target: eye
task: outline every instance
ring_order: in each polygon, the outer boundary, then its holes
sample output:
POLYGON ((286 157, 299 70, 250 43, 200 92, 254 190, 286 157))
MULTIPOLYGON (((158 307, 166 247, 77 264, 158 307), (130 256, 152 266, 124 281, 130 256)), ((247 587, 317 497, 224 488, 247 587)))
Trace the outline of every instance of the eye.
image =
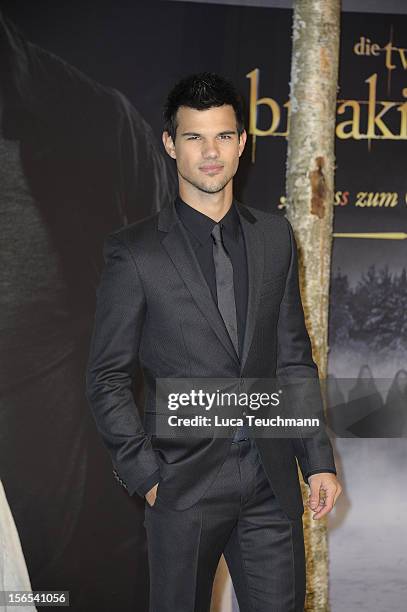
POLYGON ((229 140, 233 137, 229 134, 223 134, 219 136, 221 137, 220 138, 224 140, 229 140))
POLYGON ((194 136, 190 136, 186 139, 189 140, 196 140, 200 138, 198 135, 192 135, 194 136))

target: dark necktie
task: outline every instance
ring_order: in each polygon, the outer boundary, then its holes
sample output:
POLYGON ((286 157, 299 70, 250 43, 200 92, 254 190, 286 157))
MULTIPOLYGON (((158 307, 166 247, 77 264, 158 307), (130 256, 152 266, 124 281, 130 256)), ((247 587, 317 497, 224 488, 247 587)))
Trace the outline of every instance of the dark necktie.
MULTIPOLYGON (((222 238, 222 225, 217 223, 214 227, 211 233, 213 238, 213 258, 215 267, 217 296, 218 308, 223 319, 227 330, 235 348, 237 355, 239 355, 239 348, 237 326, 236 306, 235 299, 233 273, 233 268, 231 260, 224 246, 222 238)), ((235 442, 248 437, 248 430, 246 424, 242 427, 238 427, 233 438, 235 442)))
POLYGON ((221 226, 218 222, 214 227, 211 233, 214 241, 213 246, 213 256, 215 268, 218 308, 224 321, 227 330, 235 348, 237 355, 239 354, 236 308, 233 275, 233 267, 229 256, 223 244, 221 226))

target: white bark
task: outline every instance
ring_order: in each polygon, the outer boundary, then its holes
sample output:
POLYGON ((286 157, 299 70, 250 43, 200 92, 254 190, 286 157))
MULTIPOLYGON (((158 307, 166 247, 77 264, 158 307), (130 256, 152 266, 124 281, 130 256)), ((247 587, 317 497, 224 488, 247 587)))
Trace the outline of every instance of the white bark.
MULTIPOLYGON (((340 0, 296 0, 294 9, 292 61, 290 91, 290 119, 287 160, 286 192, 287 198, 287 217, 293 226, 299 253, 301 290, 307 326, 312 342, 314 359, 318 365, 321 379, 326 377, 328 348, 328 309, 334 190, 334 150, 340 19, 340 0)), ((329 610, 328 593, 328 566, 326 520, 314 521, 307 509, 304 514, 304 524, 307 559, 307 597, 305 609, 316 612, 329 610)), ((308 499, 308 488, 303 486, 304 500, 308 499)))

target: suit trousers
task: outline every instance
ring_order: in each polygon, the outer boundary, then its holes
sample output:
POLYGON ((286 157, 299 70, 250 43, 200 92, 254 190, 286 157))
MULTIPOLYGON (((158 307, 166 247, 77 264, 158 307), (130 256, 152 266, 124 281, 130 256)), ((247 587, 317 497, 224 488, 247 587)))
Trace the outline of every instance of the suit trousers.
POLYGON ((254 440, 232 442, 229 453, 214 481, 195 505, 182 511, 170 509, 160 498, 158 487, 155 505, 144 504, 150 576, 150 612, 209 612, 213 582, 218 563, 223 552, 230 573, 241 612, 303 612, 305 595, 305 560, 302 518, 290 519, 281 508, 268 481, 254 440))

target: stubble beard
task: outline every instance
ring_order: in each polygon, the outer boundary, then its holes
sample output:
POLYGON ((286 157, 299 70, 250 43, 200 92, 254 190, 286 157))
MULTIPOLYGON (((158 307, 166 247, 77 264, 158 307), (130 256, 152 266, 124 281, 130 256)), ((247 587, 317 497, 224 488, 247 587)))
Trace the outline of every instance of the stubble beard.
POLYGON ((223 190, 233 177, 235 175, 225 176, 223 179, 216 183, 208 184, 204 181, 199 181, 196 179, 183 174, 178 170, 181 177, 186 181, 199 190, 205 193, 212 194, 217 193, 223 190))

